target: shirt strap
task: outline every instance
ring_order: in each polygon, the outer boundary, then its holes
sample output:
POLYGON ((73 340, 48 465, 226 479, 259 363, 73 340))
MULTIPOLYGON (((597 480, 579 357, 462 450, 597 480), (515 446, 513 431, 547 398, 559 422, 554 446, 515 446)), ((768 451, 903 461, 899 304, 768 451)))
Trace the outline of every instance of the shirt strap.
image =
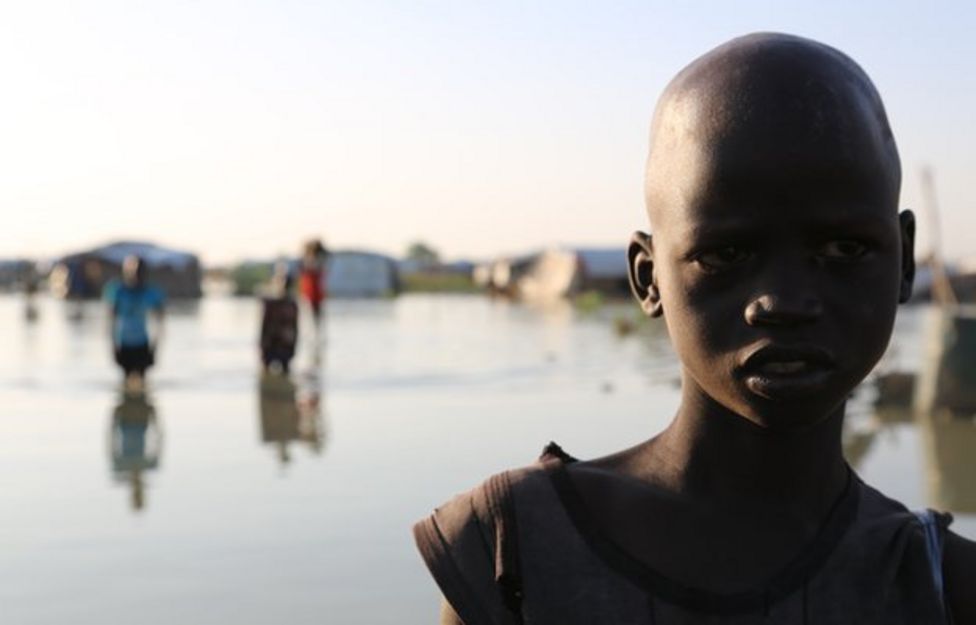
POLYGON ((938 514, 930 509, 911 511, 921 525, 925 539, 926 551, 930 572, 933 582, 943 609, 946 609, 943 569, 943 547, 944 529, 938 514))

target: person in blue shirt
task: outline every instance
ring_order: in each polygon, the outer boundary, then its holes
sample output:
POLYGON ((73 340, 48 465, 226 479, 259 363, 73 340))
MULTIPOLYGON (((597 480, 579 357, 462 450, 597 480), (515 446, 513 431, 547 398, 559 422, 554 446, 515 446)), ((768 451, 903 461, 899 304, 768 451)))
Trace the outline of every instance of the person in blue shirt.
POLYGON ((132 255, 123 260, 122 280, 114 280, 106 286, 105 298, 110 308, 111 335, 115 359, 124 372, 126 385, 130 387, 142 387, 146 370, 154 364, 156 347, 161 334, 165 297, 163 290, 147 283, 145 262, 139 257, 132 255), (151 313, 156 320, 155 331, 151 337, 148 320, 151 313))

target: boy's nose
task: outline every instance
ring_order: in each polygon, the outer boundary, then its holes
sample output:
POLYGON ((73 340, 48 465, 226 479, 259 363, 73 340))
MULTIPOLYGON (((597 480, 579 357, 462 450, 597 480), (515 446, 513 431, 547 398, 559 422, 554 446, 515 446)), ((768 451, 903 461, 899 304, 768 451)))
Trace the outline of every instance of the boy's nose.
POLYGON ((745 310, 745 320, 750 325, 795 325, 813 322, 822 315, 822 304, 818 298, 801 295, 789 296, 777 294, 765 294, 757 297, 748 304, 745 310))

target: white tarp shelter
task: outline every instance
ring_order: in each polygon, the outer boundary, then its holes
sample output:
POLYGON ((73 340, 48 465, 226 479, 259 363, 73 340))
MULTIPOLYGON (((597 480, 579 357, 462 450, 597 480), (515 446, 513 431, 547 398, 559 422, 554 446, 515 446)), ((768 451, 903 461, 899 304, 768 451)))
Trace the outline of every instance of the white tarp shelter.
POLYGON ((596 291, 612 295, 627 295, 628 288, 626 251, 622 248, 557 248, 543 251, 535 257, 527 271, 517 281, 517 291, 519 296, 529 299, 549 299, 569 296, 586 291, 596 291))

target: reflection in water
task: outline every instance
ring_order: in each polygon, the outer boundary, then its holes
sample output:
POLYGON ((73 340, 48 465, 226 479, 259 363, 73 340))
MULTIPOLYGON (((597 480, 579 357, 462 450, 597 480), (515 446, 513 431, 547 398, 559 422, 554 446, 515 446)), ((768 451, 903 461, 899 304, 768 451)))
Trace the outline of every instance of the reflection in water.
POLYGON ((928 499, 932 506, 961 513, 976 514, 976 464, 976 420, 944 413, 916 416, 916 425, 920 431, 926 468, 928 499))
POLYGON ((304 444, 317 456, 321 453, 325 437, 321 406, 321 392, 318 376, 312 372, 303 376, 299 388, 288 376, 274 373, 265 373, 260 376, 259 389, 259 410, 261 434, 261 442, 273 445, 277 451, 277 455, 282 465, 288 464, 292 459, 289 446, 294 440, 304 444))
POLYGON ((68 300, 66 303, 66 317, 69 322, 76 323, 80 323, 84 322, 86 318, 85 309, 85 304, 80 300, 68 300))
POLYGON ((924 465, 927 503, 934 508, 966 514, 976 514, 976 453, 976 418, 971 414, 946 410, 922 411, 913 407, 915 376, 905 373, 879 375, 877 382, 878 395, 871 418, 865 426, 844 432, 844 453, 851 465, 856 468, 863 463, 873 446, 882 436, 898 427, 911 427, 918 431, 924 465))
POLYGON ((932 310, 929 315, 925 357, 915 384, 914 403, 918 410, 928 412, 945 409, 960 413, 976 413, 976 312, 969 308, 947 307, 932 310))
POLYGON ((111 419, 110 448, 113 475, 117 481, 129 484, 131 489, 131 506, 134 511, 141 511, 145 505, 145 494, 144 473, 158 468, 162 446, 162 436, 156 414, 155 408, 144 393, 124 392, 120 403, 113 410, 111 419))
POLYGON ((36 302, 36 297, 39 290, 39 278, 33 266, 26 273, 23 279, 23 283, 25 299, 25 320, 30 323, 37 321, 39 315, 39 311, 36 302))
MULTIPOLYGON (((38 323, 23 323, 23 295, 0 296, 4 349, 0 354, 0 384, 6 407, 0 423, 0 458, 19 464, 18 488, 5 488, 0 508, 5 537, 2 581, 6 590, 0 623, 276 623, 286 611, 291 624, 320 622, 421 623, 435 604, 432 588, 404 533, 410 522, 447 492, 473 484, 493 467, 525 462, 551 434, 580 454, 601 455, 664 425, 668 409, 678 404, 678 389, 668 384, 681 373, 660 319, 641 323, 624 340, 615 338, 612 319, 632 311, 610 304, 592 313, 541 312, 478 296, 405 296, 392 300, 331 302, 319 368, 307 342, 296 355, 283 420, 264 402, 255 363, 255 301, 221 296, 201 299, 197 316, 174 314, 167 318, 167 352, 149 396, 124 404, 106 340, 108 318, 100 301, 85 303, 85 322, 70 325, 64 317, 72 303, 41 296, 38 323), (302 411, 316 411, 322 413, 315 447, 327 446, 319 458, 294 433, 304 431, 302 411), (275 422, 290 422, 283 443, 293 463, 281 468, 275 422), (351 497, 350 492, 390 492, 392 471, 396 471, 396 492, 384 497, 351 497), (130 512, 130 495, 155 517, 147 520, 130 512), (330 429, 336 405, 344 412, 337 437, 330 429), (612 378, 614 393, 598 394, 595 385, 612 378), (399 588, 382 602, 374 600, 378 588, 399 588), (98 571, 99 578, 81 584, 78 571, 98 571), (118 505, 77 509, 106 497, 118 505), (321 390, 316 397, 316 382, 308 367, 321 370, 321 390), (52 427, 50 415, 75 415, 52 427), (157 487, 163 478, 172 491, 165 496, 157 487), (192 561, 166 554, 198 553, 192 561), (50 606, 50 619, 37 615, 50 606), (242 597, 241 589, 261 589, 242 597), (182 593, 187 601, 167 600, 182 593)), ((939 490, 962 492, 965 471, 941 462, 926 467, 927 444, 913 413, 885 415, 874 426, 873 386, 858 395, 849 427, 866 431, 867 454, 860 468, 870 483, 914 508, 930 505, 927 475, 940 475, 939 490)), ((917 371, 923 309, 906 308, 894 339, 901 352, 894 369, 917 371)), ((953 527, 968 538, 976 537, 976 517, 960 513, 953 527)))

